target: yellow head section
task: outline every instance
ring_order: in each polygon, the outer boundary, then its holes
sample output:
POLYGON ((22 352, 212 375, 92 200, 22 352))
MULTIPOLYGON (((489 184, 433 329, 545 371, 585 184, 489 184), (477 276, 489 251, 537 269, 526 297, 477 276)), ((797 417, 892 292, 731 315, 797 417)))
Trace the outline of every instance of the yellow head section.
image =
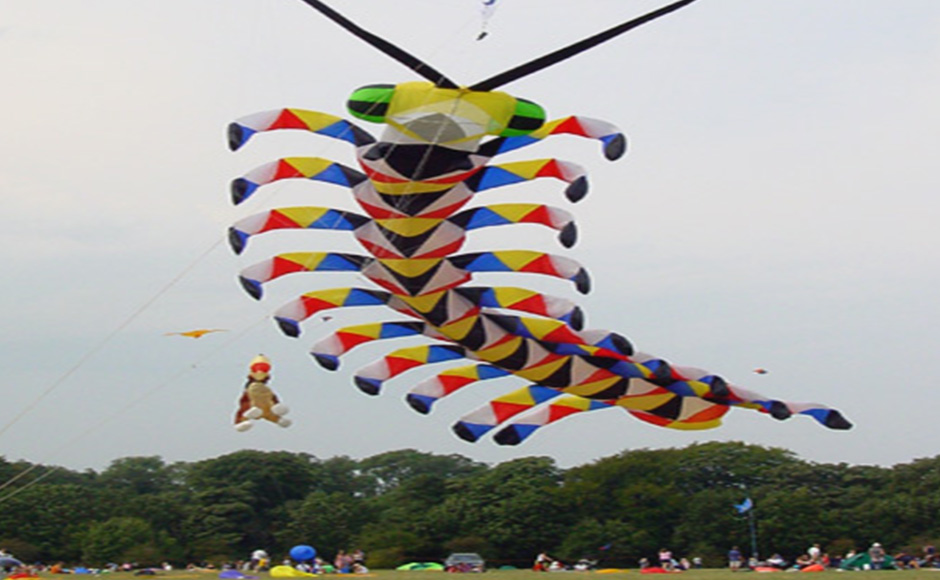
POLYGON ((456 149, 472 150, 483 136, 514 136, 527 134, 541 127, 545 121, 545 111, 538 104, 498 91, 474 91, 464 88, 440 88, 431 83, 418 81, 391 85, 370 85, 356 90, 348 102, 349 111, 358 118, 388 125, 403 137, 395 141, 440 145, 456 149))

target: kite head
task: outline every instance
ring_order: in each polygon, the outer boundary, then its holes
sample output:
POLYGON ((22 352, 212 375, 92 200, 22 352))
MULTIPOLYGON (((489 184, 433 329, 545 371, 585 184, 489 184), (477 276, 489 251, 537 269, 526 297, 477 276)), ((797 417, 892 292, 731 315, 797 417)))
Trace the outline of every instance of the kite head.
POLYGON ((250 362, 249 369, 249 377, 252 381, 261 382, 266 382, 270 377, 270 373, 272 365, 269 359, 263 355, 258 355, 250 362))
POLYGON ((370 85, 357 89, 351 96, 347 105, 351 114, 363 120, 386 124, 402 136, 399 142, 441 145, 460 150, 474 150, 483 136, 500 136, 505 137, 526 135, 540 128, 546 120, 546 113, 542 107, 528 100, 517 98, 500 91, 477 91, 465 88, 444 88, 429 82, 416 81, 394 85, 386 84, 370 85))

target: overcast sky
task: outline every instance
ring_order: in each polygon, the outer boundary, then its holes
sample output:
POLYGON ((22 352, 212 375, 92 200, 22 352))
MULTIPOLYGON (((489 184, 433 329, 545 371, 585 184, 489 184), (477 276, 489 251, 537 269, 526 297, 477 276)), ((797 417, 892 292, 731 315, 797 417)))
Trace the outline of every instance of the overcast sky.
MULTIPOLYGON (((272 283, 264 300, 256 303, 236 285, 237 271, 279 250, 358 250, 348 232, 271 233, 237 258, 222 241, 229 223, 275 205, 311 204, 356 209, 346 189, 300 182, 271 188, 237 209, 228 202, 228 181, 260 164, 284 155, 322 156, 353 165, 352 148, 324 137, 283 133, 261 136, 237 154, 226 150, 226 123, 253 112, 292 106, 342 115, 348 93, 365 84, 414 80, 414 74, 344 32, 297 0, 0 0, 0 190, 2 197, 3 282, 0 286, 0 363, 5 414, 0 431, 0 456, 97 471, 121 457, 158 455, 169 461, 194 461, 245 448, 362 457, 406 447, 493 462, 545 454, 567 467, 630 449, 684 446, 694 442, 739 440, 790 449, 808 461, 890 465, 940 453, 940 392, 937 382, 940 192, 940 6, 936 0, 705 0, 587 53, 503 89, 542 104, 553 118, 575 113, 616 123, 630 138, 630 153, 614 164, 604 160, 596 143, 562 135, 513 154, 505 159, 555 157, 580 163, 591 172, 592 194, 576 207, 565 202, 559 184, 528 184, 489 193, 486 202, 541 201, 567 208, 577 216, 582 240, 571 250, 561 249, 546 230, 525 225, 474 232, 466 249, 534 248, 578 258, 592 273, 595 291, 580 299, 591 327, 620 331, 644 351, 721 374, 733 382, 781 399, 822 402, 842 410, 857 426, 852 432, 830 432, 804 416, 781 422, 749 410, 732 410, 719 430, 678 433, 641 423, 617 409, 578 416, 547 428, 519 447, 464 443, 449 432, 460 415, 517 385, 511 378, 477 385, 444 401, 427 417, 409 410, 401 395, 430 369, 402 376, 375 399, 360 393, 350 381, 354 370, 407 341, 370 346, 352 354, 335 374, 319 368, 306 353, 315 340, 344 325, 393 317, 380 310, 338 314, 330 322, 308 323, 300 339, 284 338, 269 319, 276 307, 304 291, 357 283, 354 274, 318 274, 272 283), (292 428, 261 424, 243 434, 230 427, 249 359, 261 351, 274 360, 273 387, 292 409, 292 428), (197 340, 164 335, 193 328, 229 329, 197 340)), ((420 56, 458 82, 473 83, 658 6, 646 0, 501 0, 481 42, 479 0, 333 0, 332 4, 360 24, 420 56)), ((513 282, 575 298, 570 285, 530 276, 513 282)), ((512 279, 480 276, 484 285, 512 279)))

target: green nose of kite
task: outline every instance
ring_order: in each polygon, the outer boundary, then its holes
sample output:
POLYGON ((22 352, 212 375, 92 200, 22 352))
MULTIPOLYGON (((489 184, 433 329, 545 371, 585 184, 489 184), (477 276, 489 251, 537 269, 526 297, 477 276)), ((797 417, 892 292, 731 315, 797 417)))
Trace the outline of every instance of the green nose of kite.
POLYGON ((385 115, 395 90, 395 85, 387 84, 377 84, 364 86, 354 91, 347 103, 348 110, 355 117, 375 123, 384 123, 385 115))

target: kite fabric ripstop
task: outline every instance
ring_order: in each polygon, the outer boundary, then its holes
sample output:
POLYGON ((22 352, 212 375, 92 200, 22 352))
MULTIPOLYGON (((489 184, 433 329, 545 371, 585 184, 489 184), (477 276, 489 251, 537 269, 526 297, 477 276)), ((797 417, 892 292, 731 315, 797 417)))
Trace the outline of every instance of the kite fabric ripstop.
POLYGON ((453 427, 458 437, 474 442, 493 429, 498 444, 517 444, 544 426, 574 414, 617 407, 639 419, 661 427, 692 430, 717 427, 731 407, 749 408, 781 420, 801 413, 832 429, 847 429, 852 426, 838 411, 819 404, 783 402, 740 387, 709 371, 674 365, 656 356, 637 351, 625 337, 608 331, 583 329, 584 315, 572 301, 523 287, 472 286, 475 273, 514 272, 568 279, 582 294, 590 290, 587 271, 575 260, 535 249, 460 253, 468 232, 487 227, 533 224, 556 230, 561 246, 572 247, 578 235, 571 213, 544 203, 485 204, 486 191, 530 180, 553 179, 564 182, 566 199, 575 203, 588 193, 586 171, 576 163, 550 158, 492 164, 494 158, 562 133, 597 140, 609 161, 621 157, 627 148, 623 134, 609 122, 574 115, 549 121, 540 105, 495 89, 688 5, 695 0, 678 1, 471 86, 462 87, 409 53, 363 29, 318 0, 302 1, 427 80, 370 85, 352 92, 347 111, 357 119, 386 125, 380 139, 348 120, 322 112, 289 108, 249 115, 229 125, 229 144, 236 151, 258 133, 279 130, 301 130, 344 141, 355 149, 359 169, 318 157, 286 157, 253 169, 232 182, 233 202, 242 203, 267 184, 287 179, 307 179, 349 189, 363 213, 313 206, 276 208, 243 218, 230 228, 230 243, 240 254, 255 236, 279 230, 314 229, 349 231, 366 251, 361 255, 320 248, 277 255, 243 269, 239 280, 250 295, 260 300, 265 285, 285 276, 305 272, 356 272, 375 285, 312 290, 283 305, 275 313, 276 322, 287 336, 299 337, 304 321, 328 309, 385 306, 405 317, 342 328, 316 343, 310 352, 325 369, 338 369, 341 356, 365 342, 423 335, 430 343, 396 350, 356 372, 353 381, 365 393, 378 395, 386 381, 423 366, 448 362, 447 368, 415 384, 405 396, 412 409, 427 414, 438 400, 476 382, 513 375, 527 384, 466 414, 453 427))

